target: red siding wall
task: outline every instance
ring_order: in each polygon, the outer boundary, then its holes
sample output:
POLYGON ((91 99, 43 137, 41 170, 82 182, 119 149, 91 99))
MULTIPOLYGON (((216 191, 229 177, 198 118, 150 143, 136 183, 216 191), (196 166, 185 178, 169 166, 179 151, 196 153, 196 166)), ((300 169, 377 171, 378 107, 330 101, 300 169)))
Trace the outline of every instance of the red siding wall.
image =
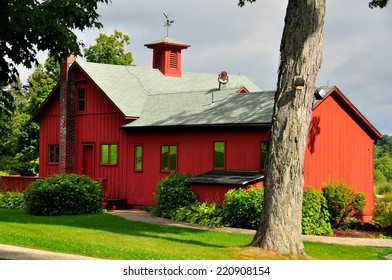
POLYGON ((160 171, 160 146, 170 144, 177 145, 177 166, 179 172, 188 172, 196 174, 204 173, 213 169, 213 145, 214 141, 225 141, 226 170, 260 170, 260 142, 267 140, 268 132, 254 129, 254 131, 194 131, 150 132, 136 132, 128 137, 128 142, 129 152, 125 156, 127 160, 128 188, 127 198, 129 204, 153 204, 153 194, 156 188, 156 184, 160 178, 169 175, 169 173, 160 171), (133 160, 134 162, 133 148, 134 144, 143 144, 143 172, 133 172, 133 160))
POLYGON ((330 180, 342 181, 347 185, 353 188, 358 192, 366 193, 368 202, 364 214, 363 220, 369 220, 373 207, 373 141, 360 126, 347 112, 344 108, 344 104, 332 94, 327 97, 321 104, 314 109, 312 117, 310 130, 305 158, 305 186, 311 186, 317 189, 321 189, 324 183, 330 180))

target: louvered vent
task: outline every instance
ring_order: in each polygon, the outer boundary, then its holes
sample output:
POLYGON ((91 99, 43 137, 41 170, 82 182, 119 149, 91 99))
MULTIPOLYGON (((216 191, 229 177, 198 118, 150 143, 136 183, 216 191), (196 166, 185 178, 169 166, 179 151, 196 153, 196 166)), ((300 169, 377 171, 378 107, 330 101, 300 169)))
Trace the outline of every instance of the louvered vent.
POLYGON ((170 53, 169 64, 170 68, 178 68, 178 59, 177 52, 175 50, 171 50, 170 53))
POLYGON ((163 57, 162 52, 161 50, 157 50, 156 55, 156 60, 155 64, 156 62, 155 68, 160 68, 162 67, 162 63, 163 57))

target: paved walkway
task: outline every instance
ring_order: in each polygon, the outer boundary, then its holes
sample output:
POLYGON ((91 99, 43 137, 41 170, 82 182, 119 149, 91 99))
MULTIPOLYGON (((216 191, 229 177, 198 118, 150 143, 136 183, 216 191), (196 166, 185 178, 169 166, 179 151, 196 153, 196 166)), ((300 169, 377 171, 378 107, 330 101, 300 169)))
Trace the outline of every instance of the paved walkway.
MULTIPOLYGON (((255 234, 254 230, 223 227, 224 228, 219 228, 203 226, 181 222, 171 220, 153 216, 149 212, 137 210, 116 210, 108 212, 111 214, 122 217, 129 220, 164 225, 198 229, 215 231, 248 234, 255 234)), ((13 246, 0 244, 0 259, 33 260, 96 260, 98 259, 82 256, 58 253, 46 251, 13 246)), ((303 235, 303 240, 307 241, 329 243, 360 246, 387 247, 392 249, 392 239, 355 238, 338 237, 316 236, 303 235)), ((389 255, 385 258, 392 260, 392 255, 389 255)))
MULTIPOLYGON (((122 217, 129 220, 145 222, 148 223, 182 227, 206 230, 237 233, 250 234, 255 235, 255 230, 244 229, 225 227, 212 227, 204 226, 182 222, 172 220, 154 216, 150 213, 145 211, 135 210, 115 210, 108 213, 118 216, 122 217)), ((362 246, 383 247, 392 248, 392 239, 361 238, 335 237, 323 236, 307 235, 303 235, 302 237, 304 241, 340 244, 347 245, 362 246)))
POLYGON ((87 257, 83 256, 67 254, 53 252, 33 249, 8 245, 0 244, 0 259, 21 260, 98 260, 95 258, 87 257))

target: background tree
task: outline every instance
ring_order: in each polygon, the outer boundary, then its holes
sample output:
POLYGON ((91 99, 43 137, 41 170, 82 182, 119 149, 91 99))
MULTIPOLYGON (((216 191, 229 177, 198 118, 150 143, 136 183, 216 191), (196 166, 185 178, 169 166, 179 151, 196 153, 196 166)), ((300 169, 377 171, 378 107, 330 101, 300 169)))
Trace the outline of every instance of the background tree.
POLYGON ((383 135, 383 139, 378 141, 374 148, 374 181, 377 183, 392 183, 392 137, 387 135, 383 135))
MULTIPOLYGON (((265 175, 265 195, 260 223, 251 245, 260 247, 267 250, 272 250, 287 254, 297 255, 304 254, 304 249, 301 237, 301 212, 304 181, 303 174, 303 164, 315 90, 316 77, 322 61, 323 35, 324 20, 326 5, 326 0, 289 0, 286 12, 284 29, 280 47, 280 62, 274 110, 265 175)), ((369 5, 373 7, 384 7, 387 0, 373 0, 369 5)), ((253 2, 257 0, 239 0, 239 6, 243 6, 247 2, 253 2)))
POLYGON ((109 36, 101 33, 96 40, 96 45, 94 45, 84 49, 84 56, 88 62, 93 62, 109 64, 122 65, 131 65, 133 61, 132 52, 125 52, 124 45, 130 45, 130 37, 117 30, 114 30, 114 34, 109 36))

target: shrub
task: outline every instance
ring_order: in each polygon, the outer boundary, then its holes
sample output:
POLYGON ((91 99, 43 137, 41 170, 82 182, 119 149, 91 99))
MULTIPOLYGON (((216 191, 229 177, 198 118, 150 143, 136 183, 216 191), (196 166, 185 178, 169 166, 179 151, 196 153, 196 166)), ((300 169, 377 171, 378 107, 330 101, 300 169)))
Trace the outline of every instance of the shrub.
POLYGON ((312 234, 316 235, 327 234, 331 234, 332 232, 331 224, 329 223, 330 215, 328 209, 327 202, 323 195, 321 191, 318 191, 310 187, 308 187, 303 194, 302 217, 302 233, 307 235, 312 234))
POLYGON ((198 224, 206 226, 227 226, 229 225, 224 223, 224 212, 222 205, 215 203, 202 203, 196 202, 190 206, 186 206, 178 208, 174 218, 175 220, 198 224))
POLYGON ((381 183, 383 184, 378 184, 376 187, 376 193, 380 195, 383 195, 387 193, 392 193, 392 183, 381 183))
POLYGON ((333 228, 338 228, 341 223, 346 219, 354 216, 358 214, 363 211, 366 203, 366 195, 362 193, 357 193, 351 188, 347 186, 342 182, 331 182, 326 183, 322 189, 322 192, 326 200, 327 200, 328 210, 330 214, 330 222, 333 228))
POLYGON ((46 216, 51 215, 72 215, 92 213, 97 213, 103 211, 102 198, 102 188, 100 182, 92 180, 88 177, 83 175, 82 176, 73 174, 58 174, 51 177, 40 179, 30 184, 29 188, 24 191, 26 208, 27 212, 34 215, 42 215, 46 216))
POLYGON ((224 214, 225 218, 224 221, 231 226, 235 227, 255 229, 258 226, 261 214, 263 201, 264 197, 264 188, 259 188, 251 187, 246 190, 241 188, 237 189, 233 189, 229 191, 225 194, 225 200, 223 206, 224 214))
POLYGON ((24 197, 23 193, 15 192, 4 192, 6 193, 0 192, 0 208, 13 209, 23 209, 24 207, 24 197))
POLYGON ((155 215, 167 218, 174 218, 176 213, 176 209, 182 207, 191 205, 197 201, 197 196, 191 189, 187 179, 194 176, 188 173, 184 174, 176 172, 160 180, 157 184, 157 189, 154 195, 155 201, 155 205, 152 210, 152 213, 155 215))
POLYGON ((389 227, 392 227, 392 202, 388 202, 380 201, 382 202, 377 202, 375 203, 375 207, 373 213, 373 219, 370 223, 374 225, 378 228, 383 230, 389 227))

